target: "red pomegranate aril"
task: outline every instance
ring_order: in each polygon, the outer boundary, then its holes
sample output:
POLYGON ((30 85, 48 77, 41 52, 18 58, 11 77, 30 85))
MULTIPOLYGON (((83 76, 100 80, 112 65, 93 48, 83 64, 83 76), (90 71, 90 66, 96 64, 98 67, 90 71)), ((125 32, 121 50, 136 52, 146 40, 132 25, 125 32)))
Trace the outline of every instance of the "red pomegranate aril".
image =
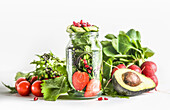
POLYGON ((38 99, 38 97, 34 97, 34 101, 37 101, 38 99))
POLYGON ((91 73, 91 70, 88 70, 88 73, 91 73))
POLYGON ((85 68, 88 68, 89 66, 90 65, 85 65, 85 68))
POLYGON ((80 24, 83 24, 83 20, 82 21, 81 19, 80 24))
POLYGON ((74 21, 73 20, 73 25, 76 26, 76 22, 74 21))
POLYGON ((104 98, 100 97, 99 96, 98 101, 102 101, 103 99, 104 98))
POLYGON ((77 27, 81 27, 81 25, 78 21, 77 26, 77 27))
POLYGON ((92 70, 92 67, 89 67, 90 70, 92 70))
POLYGON ((84 64, 87 65, 87 61, 84 61, 84 64))
POLYGON ((108 98, 104 97, 104 100, 108 100, 108 98))

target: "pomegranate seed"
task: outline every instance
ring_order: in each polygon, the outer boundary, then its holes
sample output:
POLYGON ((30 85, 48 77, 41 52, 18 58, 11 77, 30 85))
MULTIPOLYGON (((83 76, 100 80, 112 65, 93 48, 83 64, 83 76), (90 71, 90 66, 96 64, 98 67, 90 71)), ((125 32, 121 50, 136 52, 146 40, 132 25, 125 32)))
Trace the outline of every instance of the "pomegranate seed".
POLYGON ((88 70, 88 73, 91 73, 91 70, 88 70))
POLYGON ((87 27, 87 24, 85 23, 83 23, 83 27, 87 27))
POLYGON ((74 21, 73 20, 73 25, 76 26, 76 22, 74 21))
POLYGON ((92 70, 92 67, 88 68, 91 70, 92 70))
POLYGON ((104 100, 108 100, 108 98, 104 97, 104 100))
POLYGON ((85 65, 85 68, 88 68, 89 66, 90 65, 85 65))
POLYGON ((89 27, 92 25, 90 24, 86 25, 89 27))
POLYGON ((99 96, 98 101, 102 101, 103 99, 104 98, 100 97, 99 96))
POLYGON ((81 25, 78 21, 77 26, 77 27, 81 27, 81 25))
POLYGON ((87 61, 84 61, 84 64, 87 65, 87 61))
POLYGON ((38 97, 34 97, 34 101, 37 101, 38 99, 38 97))
POLYGON ((83 24, 83 20, 82 21, 81 19, 80 24, 83 24))
POLYGON ((83 61, 86 61, 86 59, 83 59, 83 61))

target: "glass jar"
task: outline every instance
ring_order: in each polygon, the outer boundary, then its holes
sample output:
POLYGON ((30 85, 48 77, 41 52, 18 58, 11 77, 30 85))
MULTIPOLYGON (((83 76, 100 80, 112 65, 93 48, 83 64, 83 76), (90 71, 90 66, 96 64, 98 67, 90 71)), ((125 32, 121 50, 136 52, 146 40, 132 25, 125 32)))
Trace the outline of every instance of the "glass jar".
POLYGON ((83 33, 71 33, 70 36, 70 40, 66 48, 66 62, 67 68, 68 80, 72 89, 69 91, 69 95, 74 97, 77 98, 93 98, 97 97, 101 95, 101 84, 102 78, 101 74, 102 66, 102 47, 99 41, 98 40, 98 32, 87 32, 83 33))

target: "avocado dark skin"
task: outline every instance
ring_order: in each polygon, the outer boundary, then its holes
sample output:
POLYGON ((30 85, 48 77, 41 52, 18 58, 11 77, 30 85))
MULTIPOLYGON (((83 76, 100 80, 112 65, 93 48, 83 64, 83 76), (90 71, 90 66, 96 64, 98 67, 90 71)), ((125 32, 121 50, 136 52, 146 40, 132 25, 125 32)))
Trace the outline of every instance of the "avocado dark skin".
MULTIPOLYGON (((141 90, 141 88, 138 90, 139 89, 135 90, 137 89, 133 90, 135 91, 131 90, 133 88, 139 88, 137 87, 139 86, 141 87, 140 84, 143 84, 147 82, 142 82, 141 77, 143 76, 139 75, 141 76, 137 75, 141 73, 135 73, 135 72, 128 69, 124 69, 120 70, 122 69, 116 71, 120 71, 115 73, 114 74, 112 78, 112 83, 114 88, 118 93, 119 95, 126 96, 134 96, 139 95, 143 93, 147 92, 154 89, 155 87, 155 85, 152 86, 154 87, 146 88, 145 88, 141 90), (130 87, 126 86, 126 88, 123 86, 121 86, 122 84, 129 85, 129 86, 130 87), (117 79, 116 78, 117 75, 121 75, 118 79, 117 79), (121 73, 119 74, 119 72, 123 72, 125 73, 121 73), (117 80, 123 80, 118 82, 117 80), (130 89, 129 90, 129 87, 132 88, 130 89), (121 79, 119 79, 120 78, 121 76, 121 79), (118 83, 121 82, 120 84, 118 83)), ((144 75, 143 77, 145 77, 144 75)), ((149 78, 148 80, 150 80, 149 78)))

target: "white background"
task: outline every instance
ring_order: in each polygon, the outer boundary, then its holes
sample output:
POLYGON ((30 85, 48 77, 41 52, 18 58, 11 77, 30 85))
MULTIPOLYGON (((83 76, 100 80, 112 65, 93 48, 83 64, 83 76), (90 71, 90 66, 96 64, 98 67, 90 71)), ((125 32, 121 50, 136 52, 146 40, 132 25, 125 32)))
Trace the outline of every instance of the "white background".
POLYGON ((159 92, 155 92, 151 94, 146 94, 128 99, 111 98, 107 101, 98 102, 96 99, 84 101, 80 100, 58 100, 54 102, 48 102, 41 100, 36 102, 32 101, 33 96, 25 97, 21 97, 18 95, 13 95, 9 94, 7 89, 0 83, 0 105, 8 106, 12 108, 16 108, 20 105, 19 110, 24 106, 26 110, 32 105, 36 108, 42 107, 44 108, 55 107, 77 108, 81 109, 90 108, 104 108, 109 107, 114 109, 121 108, 132 109, 133 106, 139 109, 155 108, 156 109, 163 107, 169 107, 170 101, 170 89, 169 82, 170 74, 168 70, 170 66, 170 54, 169 49, 170 45, 169 41, 170 23, 170 1, 166 0, 140 0, 142 1, 134 0, 87 0, 83 1, 77 0, 37 0, 1 0, 0 3, 0 81, 13 86, 15 73, 19 71, 28 72, 34 69, 34 65, 28 64, 36 58, 35 54, 42 54, 51 50, 55 55, 65 59, 65 48, 69 40, 68 33, 66 33, 66 27, 71 24, 73 20, 78 21, 82 19, 100 27, 100 39, 103 39, 106 34, 111 33, 117 35, 120 30, 127 31, 132 28, 140 31, 142 39, 142 46, 146 46, 152 49, 156 53, 152 58, 148 59, 154 61, 158 67, 157 75, 159 80, 159 84, 158 88, 159 92))

